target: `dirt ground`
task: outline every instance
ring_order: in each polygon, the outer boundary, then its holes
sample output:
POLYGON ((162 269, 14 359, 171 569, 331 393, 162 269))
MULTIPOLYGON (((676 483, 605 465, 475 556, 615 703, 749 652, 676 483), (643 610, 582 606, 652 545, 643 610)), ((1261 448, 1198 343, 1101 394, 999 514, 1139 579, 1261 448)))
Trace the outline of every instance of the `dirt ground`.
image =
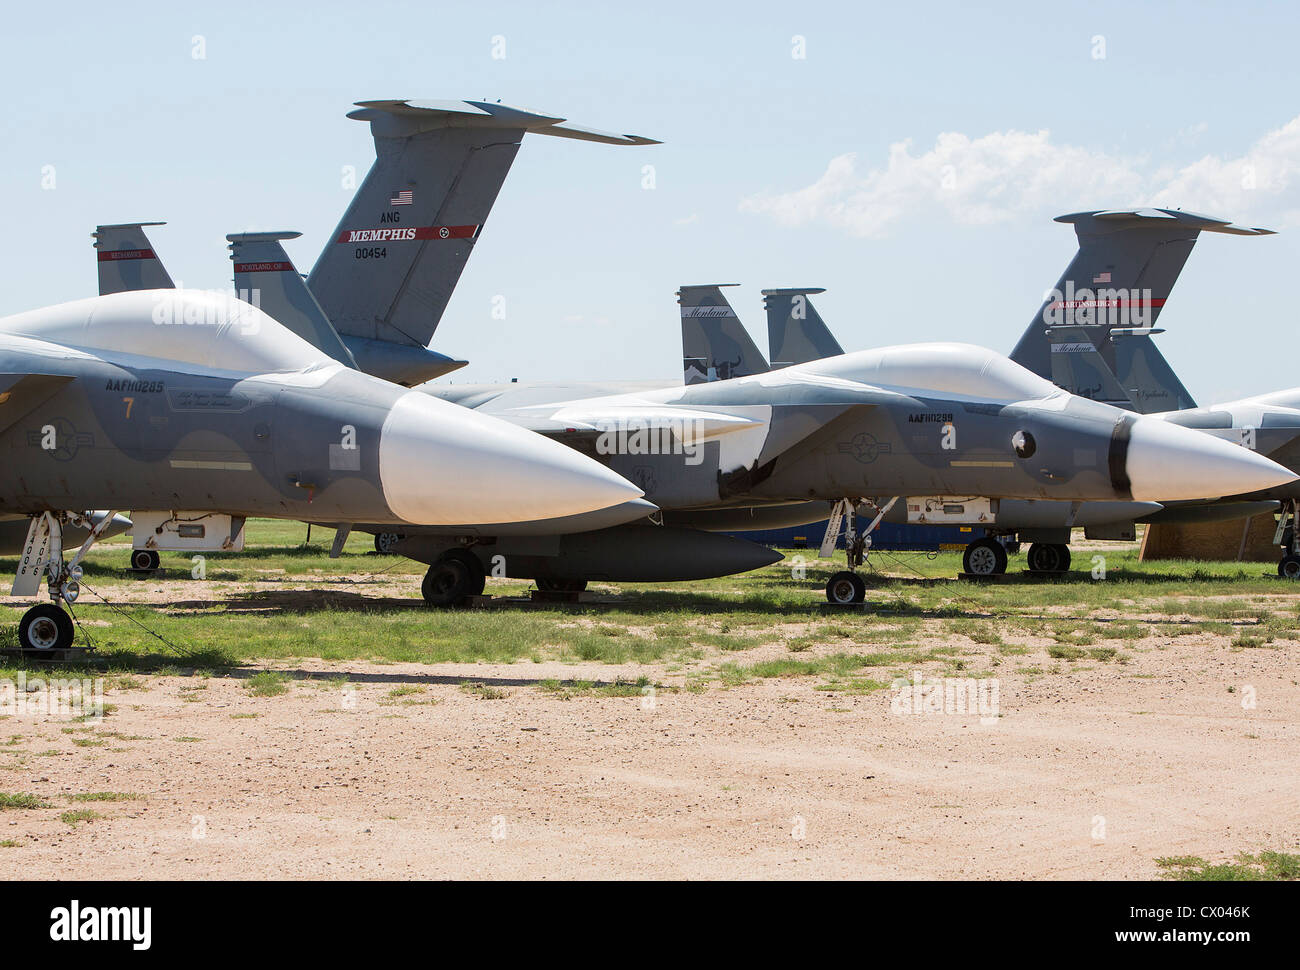
POLYGON ((38 795, 48 807, 0 811, 0 857, 10 878, 579 878, 1151 878, 1159 856, 1193 854, 1212 859, 1300 844, 1300 688, 1284 650, 1227 651, 1183 638, 1168 647, 1140 652, 1129 663, 1084 666, 1058 677, 999 672, 999 716, 984 724, 977 713, 899 713, 888 689, 862 695, 820 692, 812 678, 775 679, 699 692, 672 689, 684 676, 660 667, 592 664, 434 665, 303 662, 280 696, 256 696, 245 677, 152 676, 108 690, 109 714, 98 726, 18 714, 0 721, 9 756, 0 761, 0 791, 38 795), (542 678, 610 680, 648 675, 663 687, 650 696, 557 695, 537 686, 542 678), (112 791, 140 798, 79 803, 70 795, 112 791), (59 816, 79 808, 100 815, 77 823, 59 816), (300 678, 306 672, 349 681, 300 678))

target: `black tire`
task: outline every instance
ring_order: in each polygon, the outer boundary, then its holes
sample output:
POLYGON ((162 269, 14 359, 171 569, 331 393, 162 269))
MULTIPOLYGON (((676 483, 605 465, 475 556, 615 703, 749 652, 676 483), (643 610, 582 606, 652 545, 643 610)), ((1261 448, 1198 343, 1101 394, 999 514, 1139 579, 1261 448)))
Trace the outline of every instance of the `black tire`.
POLYGON ((138 549, 132 551, 130 562, 132 570, 139 572, 154 572, 160 567, 160 554, 154 550, 138 549))
POLYGON ((826 584, 826 594, 828 602, 838 605, 849 605, 861 603, 865 600, 866 584, 857 573, 845 570, 835 573, 826 584))
POLYGON ((457 550, 444 554, 430 566, 422 583, 422 597, 431 605, 441 607, 465 605, 472 596, 480 595, 485 587, 485 574, 476 557, 469 553, 457 550))
POLYGON ((588 585, 588 580, 577 580, 555 579, 540 577, 535 579, 535 583, 539 591, 546 593, 579 593, 586 590, 588 585))
POLYGON ((374 535, 374 548, 376 552, 382 555, 387 555, 391 553, 392 546, 406 537, 400 534, 388 532, 381 532, 374 535))
POLYGON ((1062 573, 1069 569, 1071 559, 1069 547, 1063 544, 1056 544, 1034 543, 1030 548, 1027 555, 1027 564, 1030 571, 1040 573, 1062 573))
POLYGON ((1278 573, 1279 577, 1293 580, 1300 579, 1300 556, 1293 554, 1289 554, 1281 559, 1278 566, 1278 573))
POLYGON ((66 612, 52 604, 40 604, 27 611, 20 620, 18 631, 19 643, 22 649, 42 652, 71 648, 75 633, 74 623, 66 612))
POLYGON ((445 556, 459 559, 465 563, 472 576, 469 596, 481 595, 484 591, 486 582, 486 571, 481 561, 473 553, 466 550, 454 550, 445 554, 445 556))
POLYGON ((1001 543, 991 538, 984 538, 968 543, 963 555, 963 569, 967 574, 979 576, 991 576, 1005 573, 1007 566, 1007 554, 1001 543))

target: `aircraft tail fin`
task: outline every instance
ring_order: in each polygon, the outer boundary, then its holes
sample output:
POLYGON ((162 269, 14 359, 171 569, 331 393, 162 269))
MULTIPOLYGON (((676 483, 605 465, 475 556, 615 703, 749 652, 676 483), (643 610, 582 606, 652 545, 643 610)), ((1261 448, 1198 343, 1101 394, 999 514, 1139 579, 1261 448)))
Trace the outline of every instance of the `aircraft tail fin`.
POLYGON ((299 238, 300 232, 257 232, 226 235, 233 263, 235 289, 238 297, 257 306, 287 328, 332 358, 354 369, 357 363, 293 264, 281 244, 282 240, 299 238))
POLYGON ((1201 231, 1240 235, 1267 235, 1271 230, 1238 226, 1225 220, 1172 209, 1140 208, 1079 212, 1058 217, 1055 221, 1074 225, 1079 249, 1011 353, 1012 359, 1049 380, 1053 371, 1052 328, 1063 326, 1083 326, 1108 335, 1129 331, 1136 335, 1126 351, 1112 358, 1118 368, 1114 375, 1127 391, 1138 390, 1168 400, 1187 394, 1182 386, 1147 384, 1151 381, 1167 381, 1174 373, 1162 356, 1158 367, 1147 366, 1159 355, 1149 337, 1201 231))
POLYGON ((144 230, 145 226, 162 226, 165 222, 142 222, 135 223, 98 226, 93 234, 97 251, 99 296, 138 290, 174 288, 174 283, 158 258, 144 230))
POLYGON ((1057 326, 1050 331, 1051 351, 1050 361, 1052 382, 1072 394, 1131 410, 1133 405, 1130 395, 1117 378, 1115 372, 1114 349, 1099 331, 1104 328, 1077 326, 1057 326))
POLYGON ((687 385, 768 372, 770 367, 723 294, 721 287, 739 284, 710 284, 681 287, 677 295, 681 310, 684 380, 687 385))
POLYGON ((1144 414, 1198 407, 1195 400, 1176 374, 1173 368, 1156 346, 1151 334, 1162 331, 1126 331, 1121 329, 1109 331, 1108 337, 1115 349, 1116 371, 1132 401, 1134 410, 1144 414))
POLYGON ((782 288, 762 291, 767 318, 770 362, 773 369, 825 358, 842 355, 844 351, 807 297, 824 292, 824 288, 782 288))
POLYGON ((341 336, 422 348, 428 345, 526 133, 533 133, 620 145, 656 145, 654 140, 632 135, 612 134, 572 125, 560 119, 488 102, 384 100, 359 102, 347 117, 370 123, 377 157, 311 272, 307 285, 341 336))

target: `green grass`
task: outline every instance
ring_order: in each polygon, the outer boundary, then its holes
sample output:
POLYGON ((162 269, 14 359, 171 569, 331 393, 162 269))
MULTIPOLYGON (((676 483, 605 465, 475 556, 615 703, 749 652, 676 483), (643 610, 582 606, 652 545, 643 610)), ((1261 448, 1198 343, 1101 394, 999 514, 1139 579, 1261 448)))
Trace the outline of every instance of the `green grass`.
POLYGON ((1300 855, 1273 851, 1263 851, 1257 854, 1239 853, 1234 861, 1211 864, 1201 857, 1191 856, 1161 857, 1155 860, 1164 878, 1181 881, 1300 881, 1300 855))
POLYGON ((16 793, 6 793, 0 792, 0 810, 9 809, 39 809, 52 807, 49 803, 35 795, 16 793))
POLYGON ((610 683, 601 683, 585 680, 563 681, 552 679, 541 680, 538 684, 538 688, 548 695, 565 700, 581 696, 625 697, 639 697, 645 695, 647 687, 662 691, 665 688, 656 688, 647 677, 639 677, 634 680, 616 680, 610 683))
MULTIPOLYGON (((337 560, 327 556, 333 532, 314 528, 309 544, 302 523, 250 520, 245 552, 207 556, 207 578, 226 584, 213 594, 189 593, 191 559, 179 553, 163 554, 163 573, 144 582, 124 571, 128 541, 100 543, 85 562, 87 588, 76 608, 95 640, 99 661, 67 672, 105 674, 110 692, 142 688, 141 674, 191 675, 303 658, 422 663, 509 663, 525 660, 619 664, 682 664, 770 647, 819 665, 824 651, 844 654, 914 650, 917 640, 947 640, 943 649, 1014 655, 1039 650, 1004 640, 1033 631, 1056 642, 1049 652, 1058 659, 1117 659, 1116 645, 1176 634, 1222 637, 1231 649, 1286 645, 1300 618, 1300 584, 1280 583, 1271 564, 1138 562, 1135 547, 1107 550, 1107 580, 1092 581, 1081 552, 1078 569, 1047 584, 1021 574, 1023 557, 1015 558, 1004 583, 957 583, 961 555, 876 552, 864 572, 871 608, 861 614, 824 611, 821 587, 842 561, 816 560, 808 549, 797 552, 809 564, 805 580, 795 582, 783 562, 739 576, 685 583, 593 584, 593 593, 612 604, 445 612, 426 608, 418 593, 423 565, 373 553, 369 535, 354 533, 337 560), (169 583, 166 601, 152 605, 124 602, 151 582, 169 583), (1152 623, 1129 619, 1105 622, 1115 614, 1164 617, 1178 622, 1152 623), (120 604, 126 617, 101 603, 89 588, 120 604), (175 649, 143 632, 138 623, 164 637, 175 649)), ((277 696, 290 684, 262 671, 248 678, 252 696, 277 696)), ((0 606, 0 641, 11 640, 22 606, 0 606)), ((490 593, 521 593, 528 580, 491 581, 490 593)), ((0 670, 0 677, 43 672, 19 665, 0 670)), ((13 569, 11 560, 0 560, 0 570, 13 569)))
POLYGON ((288 676, 278 671, 260 671, 249 678, 246 686, 250 695, 260 697, 271 697, 281 695, 287 692, 287 686, 288 676))
POLYGON ((70 826, 75 827, 79 822, 86 821, 90 821, 103 818, 102 814, 90 809, 78 809, 74 810, 68 810, 61 813, 59 819, 70 826))
POLYGON ((459 684, 462 690, 482 700, 500 700, 509 697, 509 691, 479 682, 466 682, 459 684))
POLYGON ((68 796, 69 800, 81 802, 111 802, 143 799, 144 796, 132 793, 102 791, 100 792, 93 792, 73 794, 68 796))

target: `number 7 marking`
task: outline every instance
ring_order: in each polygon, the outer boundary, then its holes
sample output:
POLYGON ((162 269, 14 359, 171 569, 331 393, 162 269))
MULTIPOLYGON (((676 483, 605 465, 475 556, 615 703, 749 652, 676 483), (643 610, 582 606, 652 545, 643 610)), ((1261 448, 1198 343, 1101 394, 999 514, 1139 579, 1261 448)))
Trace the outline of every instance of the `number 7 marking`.
POLYGON ((126 418, 130 420, 133 405, 135 399, 132 397, 124 397, 123 400, 126 405, 126 418))

